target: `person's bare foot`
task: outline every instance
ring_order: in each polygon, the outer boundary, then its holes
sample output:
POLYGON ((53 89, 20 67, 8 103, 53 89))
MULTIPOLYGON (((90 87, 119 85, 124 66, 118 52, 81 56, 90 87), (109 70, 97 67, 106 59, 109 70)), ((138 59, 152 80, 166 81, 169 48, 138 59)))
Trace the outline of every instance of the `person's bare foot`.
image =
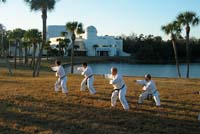
POLYGON ((116 110, 116 107, 115 106, 111 106, 110 109, 112 110, 116 110))
POLYGON ((130 110, 128 109, 124 109, 124 111, 128 112, 130 110))
POLYGON ((156 106, 157 108, 157 115, 159 115, 159 116, 163 114, 164 114, 164 109, 160 106, 156 106))
POLYGON ((138 110, 140 108, 140 104, 138 103, 137 102, 135 109, 138 110))

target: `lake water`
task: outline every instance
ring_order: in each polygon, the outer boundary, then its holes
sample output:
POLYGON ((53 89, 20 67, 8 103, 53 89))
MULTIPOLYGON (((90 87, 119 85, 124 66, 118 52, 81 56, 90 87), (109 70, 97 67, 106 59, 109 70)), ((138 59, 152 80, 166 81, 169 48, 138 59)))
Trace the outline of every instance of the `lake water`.
MULTIPOLYGON (((94 63, 96 64, 92 64, 88 65, 91 66, 93 70, 94 74, 103 74, 110 73, 110 68, 113 67, 117 67, 120 74, 128 76, 143 76, 147 73, 149 73, 154 77, 170 77, 175 78, 178 76, 177 73, 176 66, 174 65, 168 65, 142 64, 137 64, 119 63, 94 63)), ((200 78, 200 63, 194 63, 190 65, 190 78, 200 78)), ((186 64, 181 64, 180 67, 182 77, 185 77, 186 75, 186 64)), ((77 71, 77 67, 79 67, 82 65, 75 65, 74 68, 74 73, 76 74, 81 73, 77 71)), ((67 72, 70 72, 70 66, 67 66, 66 69, 67 72)))

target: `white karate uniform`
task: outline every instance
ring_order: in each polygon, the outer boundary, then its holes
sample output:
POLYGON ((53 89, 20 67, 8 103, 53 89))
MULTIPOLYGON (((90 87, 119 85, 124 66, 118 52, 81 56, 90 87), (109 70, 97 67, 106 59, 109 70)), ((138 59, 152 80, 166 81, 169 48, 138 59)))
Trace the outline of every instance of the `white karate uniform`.
POLYGON ((156 104, 156 106, 160 106, 161 105, 160 102, 159 92, 158 92, 155 84, 153 80, 148 81, 148 82, 145 80, 137 80, 137 83, 143 85, 143 90, 146 92, 144 92, 141 94, 140 94, 138 102, 139 104, 144 102, 143 101, 144 99, 148 99, 147 98, 150 93, 152 95, 154 100, 156 104))
POLYGON ((62 93, 68 93, 67 86, 66 85, 67 79, 66 74, 64 69, 61 65, 57 67, 56 75, 58 78, 58 79, 55 83, 55 91, 58 92, 60 87, 61 89, 62 87, 62 93))
POLYGON ((124 80, 123 80, 121 75, 120 74, 116 74, 114 77, 112 74, 105 74, 105 76, 104 74, 105 78, 110 80, 110 82, 109 83, 113 85, 114 89, 113 93, 112 91, 111 102, 111 106, 114 107, 116 106, 117 97, 119 96, 119 99, 124 109, 127 110, 129 109, 129 106, 125 96, 126 94, 127 87, 126 86, 124 80), (114 90, 117 89, 119 90, 114 90))
POLYGON ((93 86, 94 79, 93 72, 90 66, 85 67, 87 68, 80 67, 77 69, 83 72, 80 74, 84 75, 85 78, 82 80, 81 85, 80 91, 84 91, 86 88, 87 87, 88 88, 90 93, 93 94, 97 93, 96 92, 95 88, 93 86))

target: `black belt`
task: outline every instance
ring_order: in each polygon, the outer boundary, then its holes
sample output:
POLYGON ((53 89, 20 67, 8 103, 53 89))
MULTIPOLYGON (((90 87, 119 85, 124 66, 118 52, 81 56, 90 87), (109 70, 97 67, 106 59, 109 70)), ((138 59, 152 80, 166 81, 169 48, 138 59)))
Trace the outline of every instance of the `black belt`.
POLYGON ((61 77, 59 78, 62 79, 66 77, 65 75, 61 77))
POLYGON ((147 96, 147 100, 152 100, 152 98, 157 91, 156 89, 154 92, 148 94, 147 96))
POLYGON ((89 75, 87 79, 92 77, 94 75, 90 75, 90 77, 89 75))
POLYGON ((125 83, 121 88, 117 89, 115 89, 111 92, 118 91, 118 92, 125 87, 125 83))
POLYGON ((93 74, 89 76, 88 76, 85 83, 87 86, 87 80, 93 76, 93 74))
POLYGON ((152 94, 154 94, 158 91, 156 89, 152 94))

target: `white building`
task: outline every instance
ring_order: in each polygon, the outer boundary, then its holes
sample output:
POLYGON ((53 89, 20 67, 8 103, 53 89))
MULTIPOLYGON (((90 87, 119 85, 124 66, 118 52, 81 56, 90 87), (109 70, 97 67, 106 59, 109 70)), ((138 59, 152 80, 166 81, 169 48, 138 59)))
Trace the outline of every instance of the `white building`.
MULTIPOLYGON (((98 37, 96 28, 94 26, 90 26, 86 28, 85 33, 79 36, 79 38, 77 34, 77 39, 75 40, 74 53, 75 55, 84 56, 82 55, 89 56, 128 56, 130 55, 124 52, 123 51, 123 42, 121 39, 117 39, 113 36, 99 36, 98 37)), ((52 48, 58 45, 57 38, 61 38, 60 36, 61 34, 59 33, 63 32, 63 30, 66 32, 67 31, 63 29, 61 28, 64 26, 48 26, 48 32, 47 36, 51 42, 52 48), (53 33, 50 32, 55 32, 53 33)))

